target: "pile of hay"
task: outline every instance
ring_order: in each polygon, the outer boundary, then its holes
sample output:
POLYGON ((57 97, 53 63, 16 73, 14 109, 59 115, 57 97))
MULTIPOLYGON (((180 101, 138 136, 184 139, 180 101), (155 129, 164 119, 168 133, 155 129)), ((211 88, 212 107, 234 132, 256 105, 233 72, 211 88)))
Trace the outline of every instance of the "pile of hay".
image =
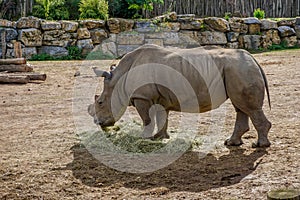
MULTIPOLYGON (((200 145, 201 145, 201 141, 197 139, 191 140, 178 137, 172 137, 169 139, 157 140, 143 139, 141 136, 141 125, 135 122, 130 123, 122 124, 120 126, 116 126, 108 128, 103 131, 97 131, 93 133, 87 132, 81 134, 80 137, 83 145, 92 149, 97 150, 97 152, 104 152, 137 153, 175 153, 184 152, 200 145)), ((180 135, 180 133, 177 134, 180 135)))

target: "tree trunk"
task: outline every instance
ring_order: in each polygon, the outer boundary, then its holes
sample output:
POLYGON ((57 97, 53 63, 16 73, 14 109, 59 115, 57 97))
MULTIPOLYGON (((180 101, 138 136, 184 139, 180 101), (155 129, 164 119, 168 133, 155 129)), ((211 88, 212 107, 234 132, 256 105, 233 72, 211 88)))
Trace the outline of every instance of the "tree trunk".
POLYGON ((14 45, 14 50, 15 58, 22 58, 22 53, 21 42, 15 42, 14 45))
POLYGON ((12 64, 17 65, 26 64, 26 59, 24 58, 13 58, 11 59, 0 59, 0 65, 7 65, 12 64))
POLYGON ((15 75, 4 75, 0 74, 0 83, 14 83, 25 84, 29 82, 30 80, 29 76, 15 75))
POLYGON ((26 64, 23 64, 19 65, 0 65, 0 73, 1 71, 14 72, 29 72, 33 71, 33 68, 30 66, 26 64))
POLYGON ((2 52, 2 58, 5 59, 6 55, 6 31, 4 31, 6 30, 2 31, 1 38, 2 52))
MULTIPOLYGON (((30 80, 34 80, 45 81, 47 77, 47 75, 46 74, 42 74, 34 72, 30 73, 31 72, 27 73, 14 73, 11 75, 22 76, 28 76, 30 80)), ((10 74, 8 73, 4 73, 8 75, 10 74)))

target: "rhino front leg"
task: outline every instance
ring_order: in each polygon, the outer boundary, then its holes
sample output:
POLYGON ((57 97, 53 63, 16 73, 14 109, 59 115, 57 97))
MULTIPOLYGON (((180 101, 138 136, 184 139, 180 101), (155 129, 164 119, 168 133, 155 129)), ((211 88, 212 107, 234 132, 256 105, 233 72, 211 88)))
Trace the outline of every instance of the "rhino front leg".
POLYGON ((155 112, 152 111, 154 110, 150 110, 150 109, 152 105, 149 101, 141 99, 135 99, 134 101, 134 105, 136 108, 143 122, 143 128, 142 137, 146 139, 151 139, 153 138, 152 134, 154 130, 155 126, 155 112))
POLYGON ((167 132, 168 122, 168 117, 169 111, 166 111, 165 108, 159 105, 155 105, 158 106, 158 107, 156 111, 156 115, 157 127, 158 131, 154 136, 154 138, 165 139, 169 139, 170 137, 167 132))
POLYGON ((234 131, 231 137, 225 141, 225 145, 230 146, 238 146, 243 144, 242 137, 248 130, 249 132, 249 119, 248 115, 241 111, 237 109, 236 121, 235 124, 234 131))
POLYGON ((271 122, 268 121, 263 111, 264 110, 259 110, 255 111, 251 111, 249 114, 251 120, 254 126, 258 133, 258 141, 252 145, 254 148, 257 147, 269 147, 271 143, 270 142, 268 139, 268 133, 272 125, 271 122))

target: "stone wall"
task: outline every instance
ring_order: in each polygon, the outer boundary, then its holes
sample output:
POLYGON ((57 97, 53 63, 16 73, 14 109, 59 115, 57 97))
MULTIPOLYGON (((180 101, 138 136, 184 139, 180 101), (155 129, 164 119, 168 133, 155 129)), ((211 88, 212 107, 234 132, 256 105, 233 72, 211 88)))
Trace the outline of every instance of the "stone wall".
MULTIPOLYGON (((113 18, 106 21, 100 20, 64 21, 47 21, 33 17, 24 17, 15 22, 0 19, 0 34, 6 33, 6 39, 7 45, 6 58, 14 57, 13 46, 14 41, 20 41, 22 44, 23 55, 28 58, 35 54, 46 53, 53 56, 61 56, 68 55, 67 46, 77 46, 82 49, 84 53, 95 51, 114 57, 119 57, 127 53, 144 44, 155 44, 166 47, 173 46, 183 48, 190 48, 205 45, 218 45, 229 48, 259 49, 263 49, 267 48, 273 44, 280 44, 283 40, 289 46, 300 45, 300 18, 284 20, 277 22, 268 19, 260 20, 256 18, 230 18, 228 21, 222 18, 211 17, 205 18, 197 18, 193 15, 178 15, 174 12, 167 15, 160 16, 150 20, 135 20, 119 19, 113 18)), ((0 48, 0 56, 2 56, 2 51, 0 48)))

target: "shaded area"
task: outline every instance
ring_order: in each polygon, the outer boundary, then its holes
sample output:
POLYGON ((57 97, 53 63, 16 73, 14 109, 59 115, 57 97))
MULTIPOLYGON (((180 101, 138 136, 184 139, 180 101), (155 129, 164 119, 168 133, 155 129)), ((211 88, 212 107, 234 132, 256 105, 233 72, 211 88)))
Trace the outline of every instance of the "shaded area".
POLYGON ((245 149, 237 147, 233 148, 230 148, 230 153, 222 156, 218 158, 211 154, 201 159, 199 153, 190 151, 186 153, 173 163, 167 167, 153 173, 133 174, 116 171, 102 164, 91 155, 83 145, 78 144, 72 147, 74 158, 73 162, 68 164, 66 168, 61 170, 72 170, 74 177, 80 179, 83 184, 93 187, 109 187, 117 184, 128 188, 144 190, 158 187, 162 188, 166 188, 167 192, 172 191, 183 191, 196 192, 208 190, 214 188, 222 187, 239 183, 243 178, 252 173, 260 162, 262 158, 268 152, 264 149, 255 149, 250 155, 245 155, 245 149))

